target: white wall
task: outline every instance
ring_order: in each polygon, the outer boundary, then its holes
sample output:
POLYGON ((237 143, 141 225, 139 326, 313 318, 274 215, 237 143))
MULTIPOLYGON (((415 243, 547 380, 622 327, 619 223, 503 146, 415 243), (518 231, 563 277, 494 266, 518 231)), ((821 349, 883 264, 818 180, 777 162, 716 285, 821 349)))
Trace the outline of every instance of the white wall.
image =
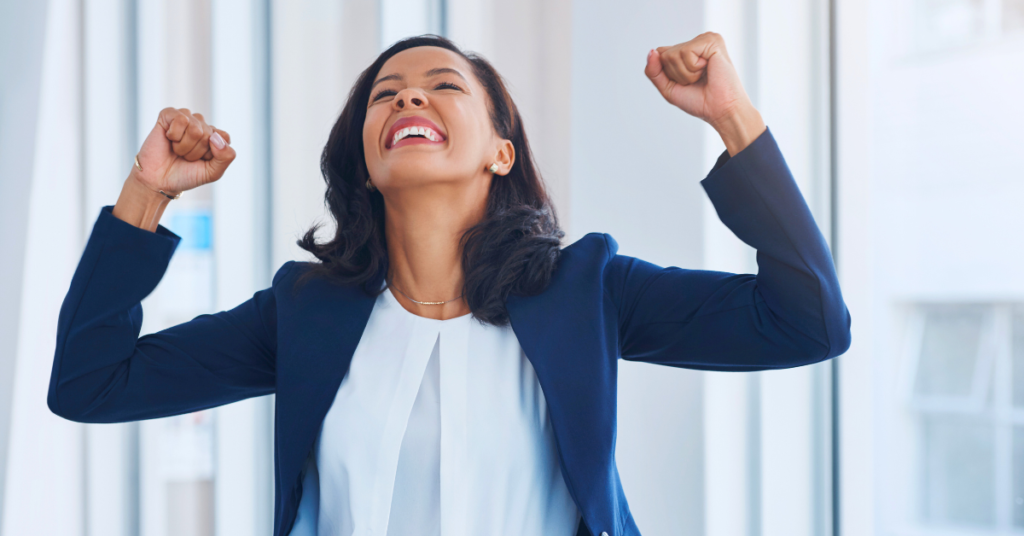
MULTIPOLYGON (((702 2, 642 1, 636 2, 601 1, 574 5, 572 26, 571 195, 572 232, 567 244, 590 231, 608 232, 618 241, 621 254, 638 257, 663 266, 702 267, 702 205, 704 194, 699 182, 706 174, 702 123, 666 102, 642 72, 649 49, 684 42, 702 32, 703 14, 702 2)), ((632 513, 639 527, 648 536, 704 533, 704 456, 702 438, 702 384, 700 372, 620 361, 618 412, 617 461, 632 513)))
POLYGON ((875 297, 872 292, 875 261, 874 236, 869 227, 874 215, 873 200, 875 184, 870 178, 873 162, 871 140, 873 135, 871 89, 879 79, 871 62, 873 3, 853 0, 837 1, 837 82, 838 104, 837 116, 838 146, 838 270, 845 298, 852 317, 852 343, 848 352, 836 359, 839 369, 840 464, 839 491, 841 502, 837 507, 840 518, 840 534, 876 535, 874 487, 876 473, 873 448, 873 417, 875 410, 871 372, 872 341, 875 337, 871 317, 875 297))

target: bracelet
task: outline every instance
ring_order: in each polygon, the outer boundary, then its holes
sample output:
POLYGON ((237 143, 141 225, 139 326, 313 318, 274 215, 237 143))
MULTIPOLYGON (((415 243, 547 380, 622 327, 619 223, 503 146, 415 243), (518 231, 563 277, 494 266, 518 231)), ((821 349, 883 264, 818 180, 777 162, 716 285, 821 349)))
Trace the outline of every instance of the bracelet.
MULTIPOLYGON (((181 197, 181 192, 173 196, 167 193, 162 190, 158 190, 158 192, 166 197, 171 200, 175 200, 181 197)), ((134 163, 138 168, 140 172, 143 170, 138 158, 137 154, 134 159, 134 163)))

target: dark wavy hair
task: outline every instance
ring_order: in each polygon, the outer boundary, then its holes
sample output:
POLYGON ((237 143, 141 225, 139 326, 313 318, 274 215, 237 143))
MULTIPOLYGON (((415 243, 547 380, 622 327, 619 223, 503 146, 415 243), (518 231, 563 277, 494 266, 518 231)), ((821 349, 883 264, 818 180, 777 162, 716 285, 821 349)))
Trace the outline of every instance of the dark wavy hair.
POLYGON ((422 35, 399 41, 383 52, 358 78, 350 92, 347 102, 332 130, 321 157, 321 171, 326 182, 325 202, 338 228, 330 241, 318 244, 315 234, 321 224, 314 224, 296 243, 319 259, 299 280, 319 275, 339 284, 358 285, 371 296, 380 295, 389 268, 384 226, 384 199, 378 190, 371 191, 364 185, 369 177, 365 161, 362 132, 372 85, 384 63, 399 52, 415 47, 432 46, 447 49, 465 58, 473 68, 473 73, 486 91, 491 121, 497 134, 514 145, 516 160, 508 175, 492 179, 484 218, 464 233, 460 239, 461 259, 464 275, 463 293, 473 315, 481 322, 501 326, 509 323, 505 300, 509 294, 529 296, 539 293, 547 287, 559 259, 561 240, 564 236, 532 155, 519 112, 502 78, 488 61, 476 54, 464 52, 448 39, 434 35, 422 35))

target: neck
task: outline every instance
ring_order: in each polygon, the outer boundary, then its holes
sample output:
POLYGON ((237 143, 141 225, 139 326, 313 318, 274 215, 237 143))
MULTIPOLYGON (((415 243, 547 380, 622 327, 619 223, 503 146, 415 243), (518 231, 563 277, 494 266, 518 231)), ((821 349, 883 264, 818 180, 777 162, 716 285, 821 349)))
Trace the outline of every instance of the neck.
POLYGON ((442 320, 468 314, 470 310, 464 298, 452 300, 462 294, 464 279, 459 242, 464 232, 484 218, 489 181, 472 181, 478 186, 467 188, 465 183, 437 184, 415 188, 406 188, 385 194, 385 233, 389 258, 388 282, 402 291, 393 293, 397 300, 409 311, 420 316, 442 320), (452 301, 438 305, 424 305, 416 303, 403 296, 403 292, 417 301, 452 301))

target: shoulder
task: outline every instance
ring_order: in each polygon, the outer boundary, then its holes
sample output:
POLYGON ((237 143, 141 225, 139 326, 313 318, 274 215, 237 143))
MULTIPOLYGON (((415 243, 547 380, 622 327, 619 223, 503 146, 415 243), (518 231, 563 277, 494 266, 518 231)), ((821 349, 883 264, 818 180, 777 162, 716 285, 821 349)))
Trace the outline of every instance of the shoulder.
POLYGON ((562 257, 568 257, 570 269, 580 270, 584 265, 598 268, 605 277, 614 277, 617 273, 628 269, 638 262, 646 262, 632 257, 618 254, 619 244, 609 233, 592 232, 585 235, 572 244, 562 249, 562 257))
MULTIPOLYGON (((305 271, 311 263, 299 261, 289 260, 282 264, 278 269, 272 279, 272 284, 275 289, 284 286, 285 283, 293 283, 299 272, 305 271)), ((286 286, 292 286, 290 284, 286 286)))
POLYGON ((305 315, 311 311, 326 311, 341 307, 372 305, 378 295, 367 293, 362 285, 342 283, 325 276, 316 269, 322 266, 319 262, 300 261, 290 260, 280 266, 273 277, 272 290, 279 306, 300 316, 305 315))
POLYGON ((289 290, 296 291, 307 283, 307 278, 302 277, 319 264, 314 262, 290 260, 283 263, 277 270, 272 279, 272 287, 277 294, 283 294, 283 290, 289 290))
POLYGON ((607 296, 618 306, 625 297, 641 293, 657 275, 680 269, 676 267, 664 267, 642 259, 618 253, 619 247, 618 242, 608 233, 591 232, 587 234, 571 245, 563 249, 563 254, 571 249, 563 279, 587 279, 597 282, 603 295, 607 296))
POLYGON ((595 232, 590 232, 569 245, 561 249, 562 255, 568 255, 572 257, 578 257, 596 261, 606 261, 615 255, 618 250, 618 244, 612 236, 607 233, 595 232))
POLYGON ((621 279, 624 271, 628 271, 638 259, 618 254, 619 244, 609 233, 592 232, 585 235, 570 245, 562 249, 559 267, 561 277, 572 279, 582 277, 599 281, 606 288, 615 286, 621 279))

